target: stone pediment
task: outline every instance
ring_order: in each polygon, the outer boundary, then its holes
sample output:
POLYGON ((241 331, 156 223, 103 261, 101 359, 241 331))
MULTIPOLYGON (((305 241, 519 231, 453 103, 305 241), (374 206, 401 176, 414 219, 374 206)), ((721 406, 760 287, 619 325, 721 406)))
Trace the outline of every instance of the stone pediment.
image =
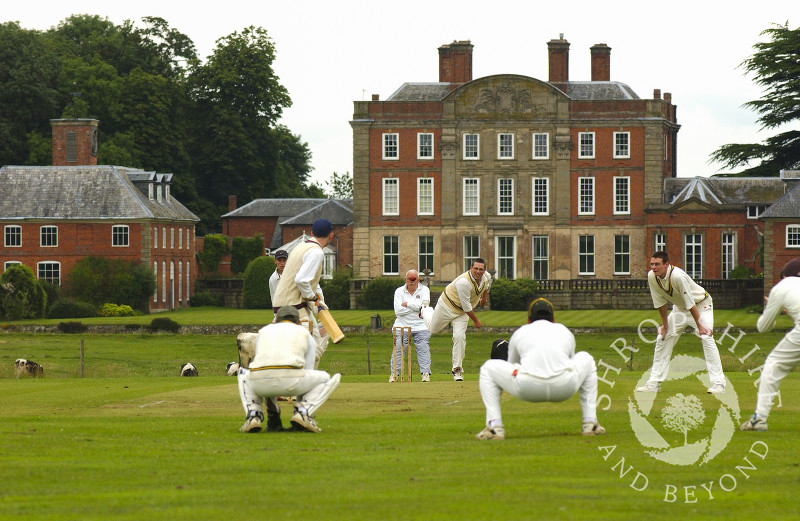
POLYGON ((444 101, 454 103, 454 111, 457 118, 495 119, 552 119, 558 114, 558 100, 568 101, 566 95, 549 84, 529 77, 513 75, 501 75, 482 78, 463 85, 451 93, 444 101))
POLYGON ((696 199, 690 199, 672 207, 670 211, 679 213, 684 212, 695 212, 699 211, 706 212, 710 210, 713 210, 717 207, 712 205, 696 199))

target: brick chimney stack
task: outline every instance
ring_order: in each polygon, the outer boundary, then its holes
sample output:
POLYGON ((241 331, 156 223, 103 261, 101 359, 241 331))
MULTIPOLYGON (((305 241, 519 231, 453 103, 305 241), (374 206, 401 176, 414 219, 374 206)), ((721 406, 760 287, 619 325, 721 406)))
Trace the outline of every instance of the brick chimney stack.
POLYGON ((604 43, 598 43, 590 48, 591 52, 591 81, 610 81, 610 54, 611 48, 604 43))
POLYGON ((464 83, 472 81, 472 53, 473 46, 469 40, 465 41, 455 41, 450 44, 446 44, 439 47, 439 82, 446 83, 464 83))
POLYGON ((553 39, 548 42, 549 60, 549 83, 567 83, 569 80, 568 74, 569 64, 569 42, 563 38, 563 34, 559 34, 559 39, 553 39))
POLYGON ((228 212, 231 212, 237 208, 237 195, 229 195, 228 198, 228 212))
POLYGON ((99 121, 94 119, 54 119, 50 121, 52 133, 52 166, 74 166, 97 165, 98 131, 99 121))

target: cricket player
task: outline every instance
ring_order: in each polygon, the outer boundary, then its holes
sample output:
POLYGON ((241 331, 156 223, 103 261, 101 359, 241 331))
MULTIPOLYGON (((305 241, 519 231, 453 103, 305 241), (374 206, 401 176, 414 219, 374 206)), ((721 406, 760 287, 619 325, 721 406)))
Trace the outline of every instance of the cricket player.
POLYGON ((274 299, 279 281, 284 270, 288 257, 288 251, 280 249, 275 252, 274 256, 276 264, 276 268, 270 277, 268 282, 269 286, 271 300, 274 299))
POLYGON ((702 344, 711 385, 706 392, 713 394, 725 392, 725 378, 717 345, 713 338, 713 329, 714 321, 712 297, 681 269, 670 264, 668 255, 662 251, 657 251, 651 256, 648 277, 650 291, 654 307, 658 309, 663 324, 659 326, 654 351, 654 359, 649 378, 645 385, 636 388, 636 392, 658 392, 667 375, 672 352, 675 345, 687 326, 694 328, 699 336, 702 344), (672 308, 668 315, 667 304, 672 304, 672 308))
POLYGON ((309 329, 317 344, 316 351, 316 368, 328 344, 328 335, 320 336, 319 328, 315 317, 319 309, 329 309, 324 301, 324 296, 319 283, 322 274, 324 255, 323 248, 331 242, 334 236, 332 223, 327 219, 322 218, 315 221, 312 226, 312 236, 303 243, 296 246, 289 255, 272 300, 273 311, 277 313, 278 308, 287 305, 292 306, 299 311, 301 325, 309 329))
POLYGON ((487 295, 491 285, 491 277, 486 271, 485 260, 478 258, 473 261, 469 270, 452 281, 441 295, 434 309, 427 307, 422 308, 421 315, 430 333, 434 334, 442 331, 448 324, 452 324, 453 332, 452 373, 454 381, 463 381, 463 371, 462 367, 465 354, 466 338, 466 329, 471 318, 476 329, 480 329, 481 323, 474 311, 474 307, 485 304, 487 295))
MULTIPOLYGON (((420 318, 420 311, 430 303, 430 289, 420 283, 418 272, 414 269, 406 271, 405 284, 395 290, 393 305, 396 316, 393 328, 409 327, 414 341, 422 382, 430 382, 431 362, 429 343, 431 333, 427 330, 425 322, 420 318)), ((395 382, 400 371, 402 357, 409 348, 409 335, 407 331, 402 334, 402 339, 393 338, 393 347, 400 339, 402 343, 402 350, 393 350, 393 357, 390 363, 391 372, 389 382, 395 382)))
POLYGON ((316 432, 321 431, 315 419, 315 413, 331 395, 339 384, 341 375, 336 373, 332 378, 327 372, 307 368, 313 367, 316 353, 316 343, 307 328, 301 326, 298 310, 291 306, 282 306, 276 314, 276 322, 260 328, 256 340, 255 356, 248 369, 240 368, 238 375, 238 384, 241 401, 246 413, 245 423, 240 430, 247 433, 260 432, 264 416, 261 398, 266 398, 277 408, 276 397, 283 395, 298 396, 291 421, 295 429, 316 432))
POLYGON ((500 401, 503 390, 515 397, 530 402, 560 402, 568 399, 578 392, 582 411, 582 434, 588 436, 604 434, 606 430, 597 422, 596 409, 598 385, 595 361, 591 355, 585 352, 575 353, 576 342, 573 333, 561 324, 555 323, 552 304, 543 297, 532 302, 528 311, 528 323, 515 331, 508 343, 508 360, 496 359, 487 360, 480 369, 479 387, 486 410, 486 427, 475 436, 479 440, 505 439, 505 431, 501 415, 500 401))
POLYGON ((776 284, 765 299, 766 307, 757 322, 757 331, 762 332, 772 331, 777 316, 784 310, 794 321, 795 327, 788 332, 767 357, 761 375, 757 397, 756 409, 752 417, 741 426, 741 430, 768 431, 767 419, 774 399, 778 392, 780 382, 800 360, 800 257, 788 261, 781 273, 782 280, 776 284))

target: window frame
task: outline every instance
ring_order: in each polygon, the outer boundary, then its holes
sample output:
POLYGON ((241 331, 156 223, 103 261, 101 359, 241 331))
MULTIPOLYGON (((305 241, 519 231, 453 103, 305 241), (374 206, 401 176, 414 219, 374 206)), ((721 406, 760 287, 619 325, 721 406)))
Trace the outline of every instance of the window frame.
POLYGON ((595 144, 595 132, 578 132, 578 159, 593 159, 596 157, 595 144), (591 147, 591 153, 585 153, 584 151, 585 147, 591 147), (584 143, 584 137, 588 138, 586 143, 584 143))
POLYGON ((497 179, 497 216, 505 216, 514 215, 514 177, 501 177, 497 179), (508 193, 503 195, 504 189, 502 185, 507 182, 510 184, 510 188, 506 190, 508 193), (503 211, 504 202, 508 203, 510 207, 510 210, 503 211))
POLYGON ((431 132, 417 132, 417 160, 434 160, 434 134, 431 132), (423 155, 423 147, 430 147, 430 155, 423 155), (423 137, 430 137, 430 144, 422 144, 423 137))
POLYGON ((474 177, 464 177, 462 180, 462 216, 480 216, 480 178, 474 177), (468 212, 467 203, 468 203, 467 190, 468 185, 474 185, 475 191, 474 199, 475 201, 475 212, 468 212))
POLYGON ((630 176, 613 176, 613 186, 614 198, 613 202, 614 206, 613 215, 631 215, 630 186, 630 176), (624 200, 625 208, 621 210, 620 200, 621 190, 620 192, 619 181, 624 181, 625 187, 624 200))
POLYGON ((382 269, 383 275, 399 275, 399 235, 384 235, 383 238, 382 269), (389 268, 395 268, 394 271, 387 271, 387 259, 390 264, 389 268), (393 246, 395 251, 387 251, 387 244, 391 248, 393 246), (387 239, 390 241, 387 243, 387 239))
POLYGON ((616 130, 613 134, 613 159, 630 159, 631 155, 630 153, 631 149, 630 136, 630 131, 622 131, 616 132, 616 130), (624 135, 626 143, 620 143, 618 139, 624 135), (619 150, 624 147, 624 152, 619 154, 619 150))
POLYGON ((434 236, 430 234, 420 235, 419 234, 417 243, 418 247, 418 273, 422 274, 426 268, 431 270, 430 274, 434 273, 435 254, 434 245, 434 236), (425 249, 430 249, 430 251, 423 251, 423 240, 426 241, 425 249), (430 261, 423 264, 423 256, 430 261))
POLYGON ((395 216, 399 215, 399 178, 395 177, 382 178, 382 216, 395 216), (387 186, 394 186, 394 194, 387 194, 387 186), (394 208, 389 208, 387 202, 394 202, 394 208), (386 197, 394 197, 391 201, 386 197))
POLYGON ((42 280, 47 281, 57 286, 61 285, 61 261, 38 261, 37 264, 36 276, 38 280, 42 280), (43 270, 46 270, 45 266, 55 266, 57 275, 55 283, 52 276, 42 276, 43 270))
POLYGON ((767 209, 767 205, 747 205, 747 219, 759 219, 761 214, 767 209))
POLYGON ((595 176, 583 176, 578 178, 578 215, 595 215, 595 176), (587 183, 591 193, 587 194, 584 193, 584 184, 587 183), (583 204, 588 201, 591 204, 583 204), (591 209, 585 209, 589 207, 590 205, 591 209))
POLYGON ((730 273, 736 266, 737 258, 737 234, 734 232, 729 231, 725 232, 721 232, 720 241, 720 249, 721 279, 730 279, 730 273))
POLYGON ((4 261, 3 266, 3 271, 7 270, 10 266, 15 265, 19 265, 23 263, 20 261, 10 260, 8 261, 4 261))
POLYGON ((516 236, 512 235, 499 235, 495 237, 496 252, 495 250, 495 266, 497 266, 497 277, 512 280, 516 279, 516 250, 517 252, 516 236), (501 243, 505 244, 507 240, 511 241, 512 250, 511 255, 501 255, 501 243), (508 267, 506 265, 507 261, 511 263, 510 268, 510 272, 511 276, 506 276, 508 267))
POLYGON ((130 233, 128 225, 112 225, 112 247, 130 247, 130 233), (122 237, 124 237, 124 244, 119 244, 116 242, 122 237))
POLYGON ((666 252, 667 244, 667 234, 663 232, 655 232, 653 238, 654 252, 658 251, 662 251, 666 252), (661 245, 661 247, 658 246, 661 245))
POLYGON ((395 133, 382 133, 382 160, 387 161, 395 161, 399 160, 399 133, 393 132, 395 133), (394 143, 388 142, 393 139, 394 143), (390 155, 392 151, 394 155, 390 155))
POLYGON ((578 249, 578 275, 583 275, 587 276, 591 275, 595 275, 596 266, 595 263, 595 254, 596 250, 595 245, 595 235, 579 235, 578 238, 579 242, 578 249), (589 251, 588 246, 591 246, 591 251, 589 251))
POLYGON ((549 215, 549 177, 533 177, 531 182, 532 206, 532 215, 537 216, 545 216, 549 215), (544 194, 537 195, 537 183, 544 185, 544 194), (536 208, 541 206, 541 198, 543 198, 543 202, 544 210, 539 212, 536 208))
POLYGON ((462 159, 468 161, 480 160, 480 133, 465 132, 462 137, 462 159), (468 144, 468 138, 473 137, 475 138, 475 144, 468 144), (468 151, 472 151, 473 146, 474 148, 474 156, 468 155, 468 151))
POLYGON ((19 225, 5 225, 4 228, 4 247, 13 248, 22 248, 22 227, 19 225), (18 242, 18 244, 11 244, 9 241, 10 236, 16 239, 14 242, 18 242))
POLYGON ((419 177, 417 180, 417 215, 434 215, 434 178, 430 177, 419 177), (423 211, 423 199, 428 197, 430 209, 426 211, 423 211), (429 190, 429 194, 423 194, 423 186, 428 184, 429 190))
POLYGON ((549 235, 533 235, 531 243, 532 245, 532 276, 533 280, 548 280, 549 276, 549 235), (541 271, 544 271, 544 277, 541 276, 541 271), (541 245, 544 244, 543 253, 541 245), (537 278, 537 271, 539 272, 539 276, 537 278), (539 248, 536 247, 538 243, 539 248), (542 269, 542 265, 545 267, 542 269))
POLYGON ((531 136, 531 150, 533 160, 549 160, 549 151, 550 147, 549 132, 534 132, 531 136), (537 147, 541 148, 543 145, 536 145, 537 137, 544 137, 544 155, 537 155, 537 147))
POLYGON ((785 238, 785 247, 788 249, 793 249, 800 248, 800 224, 787 224, 784 232, 785 238))
POLYGON ((630 260, 631 252, 630 235, 626 234, 614 234, 614 275, 630 275, 630 260))
MULTIPOLYGON (((464 235, 462 239, 462 257, 464 264, 464 271, 468 271, 471 267, 474 260, 480 258, 480 235, 464 235), (472 250, 473 245, 472 243, 474 239, 474 245, 477 251, 472 255, 468 255, 468 249, 472 250), (467 241, 470 241, 469 247, 467 241)), ((474 253, 470 251, 469 253, 474 253)))
POLYGON ((514 133, 510 132, 501 132, 497 134, 497 160, 512 160, 515 158, 514 133), (510 139, 508 143, 503 143, 504 138, 510 139))
POLYGON ((701 279, 703 275, 704 248, 703 247, 704 238, 702 233, 685 233, 683 236, 683 251, 682 253, 684 270, 693 280, 701 279), (694 260, 690 260, 690 255, 693 259, 698 256, 700 261, 694 260), (695 250, 690 253, 689 250, 690 246, 695 250), (697 270, 696 264, 699 265, 699 273, 697 270), (689 240, 690 236, 693 240, 690 244, 689 240), (694 239, 700 239, 695 243, 694 239))
POLYGON ((40 228, 40 247, 58 247, 58 225, 41 225, 40 228), (54 239, 54 244, 46 244, 44 243, 54 239), (47 241, 45 240, 47 237, 47 241))

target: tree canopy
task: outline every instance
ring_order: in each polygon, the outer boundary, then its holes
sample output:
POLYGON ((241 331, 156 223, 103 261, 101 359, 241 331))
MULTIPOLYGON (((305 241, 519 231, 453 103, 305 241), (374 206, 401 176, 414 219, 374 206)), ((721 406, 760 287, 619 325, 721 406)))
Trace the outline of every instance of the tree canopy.
POLYGON ((309 184, 311 153, 306 142, 279 122, 283 110, 293 102, 273 69, 277 48, 265 29, 252 26, 219 39, 211 55, 201 62, 191 39, 158 17, 144 17, 138 25, 128 19, 119 25, 97 15, 73 15, 46 32, 22 29, 16 22, 0 23, 0 165, 50 165, 50 118, 92 118, 100 120, 98 162, 174 174, 172 194, 203 220, 198 226, 199 233, 221 230, 220 214, 227 212, 227 196, 234 194, 243 200, 264 197, 324 197, 321 187, 309 184))
MULTIPOLYGON (((769 40, 753 45, 756 52, 741 64, 744 69, 755 76, 755 83, 763 88, 761 98, 743 104, 759 113, 758 119, 762 130, 774 130, 800 120, 800 28, 790 30, 787 22, 784 26, 777 25, 762 32, 769 40)), ((747 144, 726 144, 712 153, 711 160, 732 168, 748 166, 740 175, 757 176, 777 176, 781 169, 800 169, 800 130, 790 129, 765 139, 763 143, 747 144)))

